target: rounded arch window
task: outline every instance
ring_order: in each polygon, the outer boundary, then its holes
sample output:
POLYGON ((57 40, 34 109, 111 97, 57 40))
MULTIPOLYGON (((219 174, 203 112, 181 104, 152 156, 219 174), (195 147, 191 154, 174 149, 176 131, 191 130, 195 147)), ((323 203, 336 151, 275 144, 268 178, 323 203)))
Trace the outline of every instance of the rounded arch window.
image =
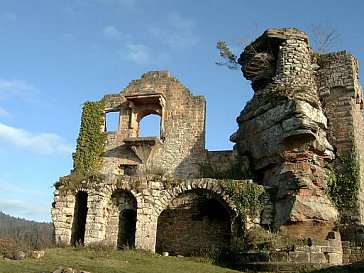
POLYGON ((143 116, 142 116, 139 122, 139 137, 145 137, 154 136, 160 138, 161 124, 161 117, 157 114, 153 113, 149 113, 143 116))

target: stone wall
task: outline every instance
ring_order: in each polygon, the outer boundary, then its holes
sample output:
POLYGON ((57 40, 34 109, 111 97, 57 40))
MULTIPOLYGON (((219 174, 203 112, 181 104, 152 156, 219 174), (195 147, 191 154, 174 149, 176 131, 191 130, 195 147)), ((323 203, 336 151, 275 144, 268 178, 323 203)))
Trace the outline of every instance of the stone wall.
POLYGON ((158 219, 157 242, 156 250, 160 253, 167 252, 172 255, 179 255, 188 256, 207 253, 210 251, 219 250, 221 251, 229 248, 231 236, 231 218, 228 211, 219 199, 207 192, 202 192, 198 190, 189 191, 180 195, 172 201, 170 205, 162 212, 158 219))
POLYGON ((206 160, 206 164, 210 165, 211 168, 217 172, 224 172, 229 171, 229 170, 233 165, 237 163, 237 153, 234 151, 229 150, 227 151, 207 151, 206 160))
MULTIPOLYGON (((359 156, 360 164, 360 187, 358 192, 356 193, 359 201, 357 207, 345 212, 343 216, 349 217, 350 221, 358 226, 363 225, 364 213, 364 178, 363 174, 364 158, 364 132, 362 112, 363 105, 362 94, 362 89, 358 80, 358 62, 353 56, 344 51, 342 52, 325 54, 317 57, 316 79, 320 95, 328 122, 328 138, 331 144, 335 147, 337 155, 343 156, 347 156, 353 145, 359 156)), ((364 240, 363 232, 359 233, 356 227, 347 227, 342 237, 347 240, 364 240)), ((335 161, 336 168, 339 172, 342 167, 340 160, 335 161)))
MULTIPOLYGON (((52 216, 56 232, 55 237, 57 243, 70 245, 72 233, 72 225, 74 220, 75 192, 83 191, 88 194, 87 203, 88 208, 85 229, 84 241, 86 245, 99 243, 116 247, 117 245, 122 246, 121 237, 127 238, 125 242, 132 242, 130 235, 122 235, 121 225, 123 218, 123 211, 129 209, 136 211, 135 242, 135 247, 148 250, 155 251, 156 247, 158 224, 162 227, 168 225, 172 216, 165 217, 170 213, 175 214, 178 210, 179 204, 184 206, 184 216, 180 218, 174 218, 178 227, 174 232, 174 236, 194 239, 194 244, 189 248, 176 247, 173 251, 185 254, 198 251, 201 246, 207 245, 217 249, 228 246, 228 242, 235 231, 232 228, 236 215, 235 206, 221 187, 222 180, 209 179, 173 180, 162 180, 154 176, 135 177, 125 176, 109 175, 96 182, 87 180, 71 190, 61 186, 55 191, 55 205, 52 209, 52 216), (210 207, 203 206, 206 201, 214 203, 221 213, 216 215, 216 210, 212 212, 210 207), (205 236, 196 236, 195 230, 206 231, 207 226, 215 236, 209 236, 204 231, 205 236), (181 229, 185 224, 191 227, 181 229)), ((252 183, 249 181, 236 181, 240 183, 252 183)), ((166 251, 162 247, 159 251, 166 251)), ((168 236, 172 236, 171 232, 168 236)))
POLYGON ((311 57, 312 52, 306 34, 296 29, 270 29, 245 49, 239 60, 244 76, 251 81, 255 93, 253 98, 248 102, 238 118, 239 129, 232 137, 233 141, 237 143, 236 148, 241 155, 249 155, 257 177, 263 184, 277 189, 275 206, 274 229, 280 229, 295 237, 303 237, 312 236, 312 230, 317 238, 325 238, 328 232, 333 230, 338 213, 326 194, 327 185, 325 168, 328 162, 334 158, 333 148, 327 138, 327 119, 321 106, 318 89, 316 85, 311 57))
POLYGON ((362 262, 364 259, 364 243, 360 242, 344 241, 342 243, 343 253, 342 258, 342 262, 345 264, 351 264, 359 262, 362 262))
POLYGON ((306 244, 297 244, 288 250, 245 253, 237 254, 235 258, 236 260, 236 264, 241 268, 246 270, 261 271, 271 271, 278 272, 282 271, 289 272, 298 272, 328 267, 335 265, 341 265, 343 258, 343 248, 339 232, 330 232, 327 239, 325 240, 310 239, 306 240, 306 244))
POLYGON ((104 97, 105 103, 105 112, 120 112, 118 132, 107 132, 107 141, 102 172, 106 174, 112 173, 117 174, 131 174, 129 172, 170 174, 179 177, 195 177, 199 176, 200 165, 205 155, 205 99, 201 96, 195 96, 175 78, 170 76, 169 71, 154 71, 142 75, 141 79, 132 81, 119 95, 108 95, 104 97), (160 136, 139 137, 140 123, 141 119, 150 114, 155 114, 161 116, 160 136))

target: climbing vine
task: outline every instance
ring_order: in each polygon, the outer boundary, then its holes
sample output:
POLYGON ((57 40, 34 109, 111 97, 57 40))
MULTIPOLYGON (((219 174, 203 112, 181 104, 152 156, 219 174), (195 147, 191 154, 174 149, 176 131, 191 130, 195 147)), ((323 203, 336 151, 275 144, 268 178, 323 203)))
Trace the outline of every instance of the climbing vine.
POLYGON ((328 184, 328 194, 332 201, 339 211, 343 212, 351 210, 357 206, 358 198, 358 194, 360 183, 360 172, 359 155, 353 142, 352 147, 347 155, 341 155, 336 158, 342 167, 337 171, 332 170, 328 170, 327 174, 329 183, 328 184))
POLYGON ((248 216, 253 219, 259 216, 263 208, 261 197, 264 192, 264 188, 263 186, 253 182, 247 182, 243 183, 240 181, 227 180, 222 183, 222 186, 224 190, 230 197, 236 206, 238 214, 238 236, 244 236, 245 232, 245 224, 248 216))
POLYGON ((88 102, 84 103, 82 115, 81 120, 81 126, 79 135, 77 142, 76 151, 73 156, 74 163, 74 167, 73 172, 78 172, 84 174, 88 174, 95 171, 100 167, 102 160, 102 156, 106 139, 106 134, 100 130, 104 122, 103 113, 104 115, 104 100, 96 102, 88 102))

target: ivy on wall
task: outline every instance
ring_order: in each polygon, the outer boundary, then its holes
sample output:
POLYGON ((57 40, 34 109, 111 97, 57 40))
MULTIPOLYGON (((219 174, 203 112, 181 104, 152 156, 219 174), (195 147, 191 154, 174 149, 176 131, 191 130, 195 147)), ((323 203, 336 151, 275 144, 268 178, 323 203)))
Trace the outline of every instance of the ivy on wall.
POLYGON ((337 171, 329 170, 327 174, 328 174, 328 194, 334 204, 340 212, 348 212, 357 206, 358 200, 358 195, 360 184, 360 169, 359 156, 354 143, 352 143, 352 147, 348 154, 343 156, 338 156, 337 159, 340 164, 341 168, 337 171))
POLYGON ((252 219, 259 217, 261 212, 263 208, 262 196, 265 191, 263 186, 253 182, 252 181, 246 182, 230 180, 225 180, 221 185, 224 190, 234 203, 236 207, 238 214, 238 225, 237 236, 245 236, 245 224, 248 216, 252 219))
POLYGON ((104 123, 104 100, 96 102, 85 102, 83 106, 83 110, 81 120, 81 124, 79 136, 77 142, 76 150, 73 156, 74 164, 73 168, 73 172, 77 172, 85 175, 96 171, 100 168, 102 161, 102 156, 106 139, 106 134, 100 130, 104 123))

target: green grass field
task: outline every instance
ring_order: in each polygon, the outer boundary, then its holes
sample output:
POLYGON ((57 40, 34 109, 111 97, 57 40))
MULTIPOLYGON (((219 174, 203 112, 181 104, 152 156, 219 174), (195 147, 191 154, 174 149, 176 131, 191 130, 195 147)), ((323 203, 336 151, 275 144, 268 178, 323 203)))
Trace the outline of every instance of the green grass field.
MULTIPOLYGON (((83 248, 85 247, 75 248, 68 247, 66 248, 51 248, 46 250, 45 256, 39 260, 28 258, 25 260, 10 260, 0 259, 0 273, 48 273, 52 272, 59 267, 76 269, 80 271, 87 271, 93 273, 235 273, 240 272, 234 270, 213 264, 212 260, 204 258, 192 257, 163 257, 157 254, 147 252, 131 250, 126 250, 118 251, 114 250, 83 248)), ((311 271, 311 273, 363 273, 363 267, 357 268, 349 266, 340 266, 324 269, 311 271)))
POLYGON ((211 260, 191 257, 163 257, 159 255, 140 251, 126 250, 121 251, 109 250, 99 250, 84 248, 52 248, 46 250, 45 257, 39 260, 35 260, 31 258, 22 261, 10 260, 0 260, 0 273, 30 273, 51 272, 58 267, 70 267, 79 270, 88 271, 92 273, 185 273, 228 273, 239 272, 230 269, 217 266, 212 264, 211 260))

